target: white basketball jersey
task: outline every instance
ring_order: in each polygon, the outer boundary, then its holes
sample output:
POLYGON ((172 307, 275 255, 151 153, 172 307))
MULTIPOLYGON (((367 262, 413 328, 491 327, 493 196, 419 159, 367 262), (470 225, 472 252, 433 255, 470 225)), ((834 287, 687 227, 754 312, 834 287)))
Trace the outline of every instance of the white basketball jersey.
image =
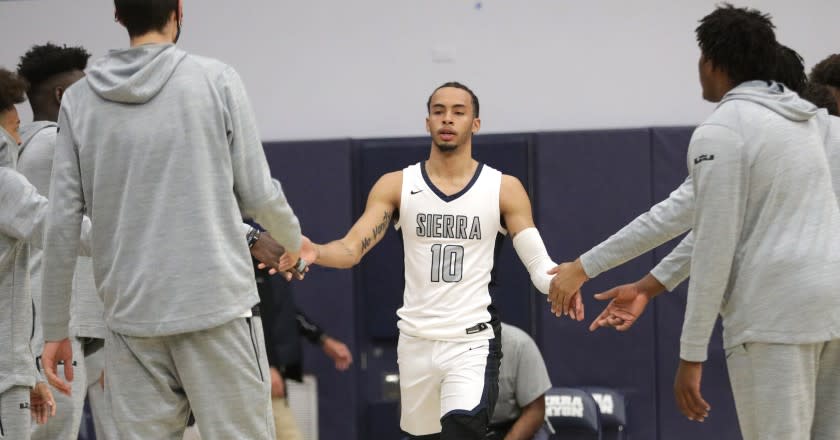
POLYGON ((502 173, 480 163, 474 176, 460 193, 448 196, 437 189, 426 174, 424 161, 404 169, 399 212, 396 228, 402 232, 404 250, 405 274, 404 304, 397 312, 400 319, 398 326, 402 333, 412 336, 444 341, 464 341, 486 339, 493 335, 490 321, 497 317, 491 315, 491 300, 489 288, 499 234, 507 234, 501 224, 499 198, 502 173))

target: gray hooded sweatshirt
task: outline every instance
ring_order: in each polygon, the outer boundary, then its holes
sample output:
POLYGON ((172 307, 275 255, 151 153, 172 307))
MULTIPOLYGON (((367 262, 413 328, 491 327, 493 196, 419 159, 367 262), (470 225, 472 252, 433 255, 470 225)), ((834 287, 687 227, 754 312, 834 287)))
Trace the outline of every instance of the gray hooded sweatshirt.
POLYGON ((171 44, 152 44, 113 52, 93 64, 86 77, 69 88, 62 99, 52 178, 50 210, 45 248, 42 305, 45 340, 58 340, 67 336, 69 302, 79 228, 83 213, 89 214, 92 224, 92 256, 97 289, 104 302, 106 326, 114 332, 139 337, 164 336, 215 327, 246 313, 258 300, 252 265, 241 222, 243 216, 256 219, 287 249, 300 249, 300 226, 277 181, 271 179, 249 101, 240 78, 232 68, 214 60, 187 54, 171 44))
POLYGON ((689 148, 687 160, 695 194, 695 212, 693 224, 693 246, 687 307, 681 340, 681 358, 688 361, 705 361, 708 341, 718 314, 722 315, 724 331, 724 349, 747 342, 808 344, 840 338, 840 245, 840 213, 825 152, 824 131, 816 115, 816 107, 776 84, 754 81, 742 84, 727 93, 711 116, 695 130, 689 148))
POLYGON ((30 293, 28 264, 29 258, 29 240, 42 222, 47 210, 47 200, 39 195, 36 189, 16 170, 18 147, 16 142, 0 127, 0 213, 0 394, 13 386, 34 386, 37 375, 35 359, 30 348, 30 339, 33 333, 33 305, 30 293))
MULTIPOLYGON (((40 194, 48 194, 57 132, 57 124, 49 121, 38 121, 22 126, 20 131, 22 141, 18 163, 18 171, 26 177, 37 189, 40 194)), ((97 294, 93 280, 92 259, 88 256, 80 256, 77 261, 73 282, 71 306, 70 335, 77 337, 87 337, 104 339, 106 335, 103 317, 103 305, 97 294)), ((36 247, 31 247, 29 264, 32 296, 35 307, 35 330, 32 340, 32 350, 38 356, 43 350, 43 337, 40 312, 41 308, 42 250, 36 247)))
MULTIPOLYGON (((651 271, 652 275, 669 290, 673 290, 689 277, 691 257, 693 251, 694 235, 690 233, 682 242, 651 271)), ((826 155, 831 173, 834 191, 839 206, 840 204, 840 118, 829 115, 825 109, 820 109, 815 117, 824 133, 824 140, 826 155)))
MULTIPOLYGON (((653 207, 650 211, 640 216, 607 240, 580 257, 588 276, 593 277, 649 250, 691 228, 694 220, 694 183, 691 175, 669 198, 653 207)), ((814 122, 823 141, 820 145, 824 146, 834 186, 834 194, 824 202, 829 208, 840 201, 840 119, 830 116, 823 110, 817 112, 806 102, 802 101, 793 93, 779 91, 777 87, 758 82, 745 84, 731 91, 724 99, 719 107, 729 100, 751 100, 785 116, 789 121, 814 122)), ((689 276, 695 236, 691 232, 676 249, 650 272, 671 291, 689 276)), ((759 330, 753 329, 739 336, 733 334, 735 329, 728 329, 725 333, 729 338, 737 340, 749 333, 754 340, 773 340, 779 336, 775 334, 766 335, 759 330)), ((780 342, 807 340, 808 328, 792 332, 792 336, 780 342)), ((800 143, 813 147, 813 139, 806 138, 800 143)), ((736 323, 743 314, 728 313, 736 323)), ((795 219, 801 221, 801 216, 809 216, 804 212, 799 212, 795 219)), ((819 218, 810 218, 808 222, 819 222, 819 218)), ((738 345, 730 341, 728 346, 738 345)), ((700 162, 709 161, 708 157, 700 162)), ((820 158, 814 158, 819 164, 820 158)))

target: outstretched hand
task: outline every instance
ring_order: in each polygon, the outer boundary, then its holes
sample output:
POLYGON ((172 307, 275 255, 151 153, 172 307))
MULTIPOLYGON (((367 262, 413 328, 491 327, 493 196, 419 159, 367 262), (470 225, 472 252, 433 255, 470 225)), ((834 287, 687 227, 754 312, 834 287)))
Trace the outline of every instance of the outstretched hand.
POLYGON ((607 306, 590 325, 589 330, 594 331, 601 327, 613 327, 619 331, 626 331, 634 324, 644 311, 650 299, 646 293, 640 290, 636 283, 632 283, 619 286, 602 293, 594 295, 595 298, 602 301, 611 300, 607 306))
POLYGON ((266 230, 260 234, 258 239, 250 249, 251 255, 260 262, 260 269, 268 269, 271 275, 276 274, 280 269, 280 261, 285 252, 284 247, 275 241, 271 235, 266 230))
POLYGON ((548 300, 551 304, 551 311, 558 317, 565 315, 569 316, 576 320, 581 321, 584 316, 584 309, 580 291, 581 287, 588 279, 579 259, 574 262, 563 263, 548 271, 548 275, 554 275, 550 285, 548 300))
POLYGON ((274 275, 280 273, 288 282, 295 278, 299 280, 303 280, 308 269, 306 266, 302 271, 297 271, 295 268, 297 254, 293 253, 287 253, 284 247, 275 241, 269 233, 266 231, 261 233, 259 238, 251 248, 251 255, 259 261, 258 268, 263 269, 268 269, 270 275, 274 275))

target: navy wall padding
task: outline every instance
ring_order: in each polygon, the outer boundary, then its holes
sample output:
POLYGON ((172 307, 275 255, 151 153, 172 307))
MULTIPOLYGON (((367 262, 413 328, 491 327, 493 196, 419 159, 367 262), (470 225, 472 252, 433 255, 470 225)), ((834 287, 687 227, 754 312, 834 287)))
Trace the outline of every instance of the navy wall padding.
MULTIPOLYGON (((708 361, 704 363, 701 393, 712 408, 709 416, 704 423, 691 422, 678 411, 673 394, 673 382, 679 361, 679 342, 685 310, 688 281, 673 292, 662 295, 655 300, 658 354, 660 439, 678 438, 688 440, 696 440, 714 438, 718 440, 741 439, 730 385, 725 364, 725 355, 722 348, 722 333, 719 319, 711 339, 708 361)), ((688 173, 686 158, 687 149, 693 128, 689 127, 652 128, 653 152, 654 191, 655 203, 663 200, 684 181, 688 173)), ((666 256, 678 242, 681 237, 655 250, 655 257, 657 262, 666 256)))
MULTIPOLYGON (((356 271, 359 294, 359 313, 363 316, 364 330, 359 337, 375 340, 396 342, 398 336, 396 311, 401 306, 404 286, 402 245, 399 232, 390 224, 384 237, 364 258, 356 271)), ((390 172, 401 170, 410 164, 423 160, 428 155, 429 139, 414 138, 411 139, 359 141, 354 177, 358 186, 358 193, 354 195, 356 199, 354 219, 358 219, 364 210, 366 201, 371 189, 381 176, 390 172)))
MULTIPOLYGON (((508 239, 500 261, 500 288, 493 296, 504 320, 529 331, 535 338, 546 361, 554 387, 604 386, 620 391, 627 398, 627 439, 740 439, 722 348, 719 325, 711 339, 709 360, 705 363, 702 392, 712 406, 711 417, 701 424, 689 421, 677 411, 672 390, 685 304, 686 285, 657 299, 630 331, 621 334, 612 330, 587 331, 588 324, 606 305, 593 299, 592 294, 641 278, 674 246, 673 242, 603 274, 583 286, 587 317, 582 324, 551 315, 544 296, 535 292, 508 239)), ((687 175, 685 155, 691 127, 478 136, 475 140, 474 157, 521 180, 531 195, 536 222, 553 259, 558 262, 571 260, 606 238, 674 190, 687 175)), ((396 311, 403 301, 403 260, 399 234, 392 229, 355 271, 313 268, 305 281, 293 284, 298 305, 332 335, 348 344, 356 359, 351 371, 340 373, 318 347, 305 344, 305 371, 318 375, 320 436, 323 440, 389 438, 398 434, 398 393, 383 378, 396 370, 396 311)), ((273 143, 264 145, 273 175, 281 181, 307 235, 319 243, 341 238, 361 213, 369 190, 381 175, 429 157, 430 139, 420 138, 273 143)))
MULTIPOLYGON (((304 342, 304 370, 308 373, 316 373, 318 380, 319 432, 322 439, 357 439, 357 424, 355 418, 341 415, 355 414, 357 407, 356 378, 359 364, 355 341, 354 291, 351 271, 313 267, 304 282, 294 282, 295 297, 300 308, 329 334, 347 344, 355 358, 354 365, 347 372, 337 372, 332 361, 319 348, 304 342)), ((342 237, 352 224, 351 157, 351 140, 331 140, 330 141, 270 143, 265 145, 265 151, 273 176, 281 182, 287 197, 301 223, 303 232, 317 242, 324 242, 342 237)))
MULTIPOLYGON (((651 206, 651 167, 650 132, 646 129, 551 133, 538 134, 535 146, 537 222, 552 257, 559 262, 572 260, 609 236, 651 206)), ((554 386, 598 385, 613 388, 622 392, 632 404, 628 408, 628 434, 631 439, 657 439, 656 406, 655 318, 653 313, 644 314, 630 332, 620 333, 610 330, 588 331, 588 324, 606 305, 593 299, 592 294, 638 279, 652 267, 653 257, 648 254, 601 275, 583 286, 587 318, 582 323, 552 316, 546 302, 541 306, 542 331, 538 340, 554 386)))

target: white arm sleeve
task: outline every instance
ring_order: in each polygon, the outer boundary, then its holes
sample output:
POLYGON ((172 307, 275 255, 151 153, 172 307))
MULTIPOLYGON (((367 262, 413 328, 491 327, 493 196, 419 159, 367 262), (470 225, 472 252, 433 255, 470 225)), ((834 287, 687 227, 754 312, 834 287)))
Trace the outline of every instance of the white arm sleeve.
POLYGON ((544 294, 548 294, 552 277, 547 272, 557 265, 549 256, 547 250, 537 229, 532 227, 519 232, 512 240, 514 248, 517 254, 529 273, 532 282, 537 289, 544 294))

